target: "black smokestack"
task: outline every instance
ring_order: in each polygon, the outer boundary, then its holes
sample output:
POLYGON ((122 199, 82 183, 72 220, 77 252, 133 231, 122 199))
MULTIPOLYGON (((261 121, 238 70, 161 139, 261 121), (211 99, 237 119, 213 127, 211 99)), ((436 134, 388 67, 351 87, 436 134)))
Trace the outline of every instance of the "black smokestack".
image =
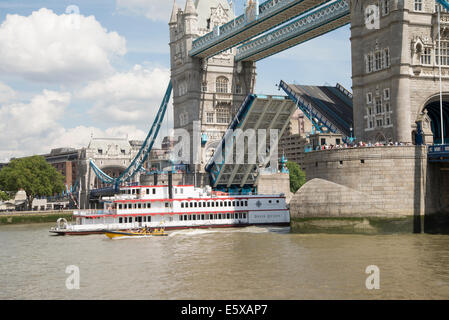
POLYGON ((169 199, 173 199, 173 182, 172 171, 169 171, 168 174, 168 179, 169 195, 169 199))

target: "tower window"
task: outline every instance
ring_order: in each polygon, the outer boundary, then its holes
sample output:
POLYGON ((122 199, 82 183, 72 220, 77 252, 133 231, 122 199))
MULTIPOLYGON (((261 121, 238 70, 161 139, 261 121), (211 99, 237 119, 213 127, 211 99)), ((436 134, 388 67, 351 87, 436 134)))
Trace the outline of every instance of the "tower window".
POLYGON ((449 42, 447 41, 441 41, 441 55, 440 57, 439 50, 438 46, 437 44, 436 51, 436 58, 437 66, 440 62, 441 64, 442 65, 449 65, 449 42))
POLYGON ((431 48, 424 48, 421 54, 421 64, 423 64, 427 65, 431 64, 431 48))
POLYGON ((417 11, 422 11, 422 0, 415 0, 414 6, 414 10, 417 11))
POLYGON ((228 108, 217 108, 217 120, 216 118, 217 123, 226 124, 230 122, 230 112, 228 108))
POLYGON ((216 81, 216 92, 219 93, 228 93, 228 86, 229 80, 225 77, 218 77, 216 81))
POLYGON ((389 12, 389 0, 383 0, 382 3, 382 13, 383 15, 387 15, 389 12))
POLYGON ((214 112, 207 112, 206 115, 206 122, 209 123, 214 123, 214 112))
POLYGON ((385 48, 384 51, 384 63, 386 68, 390 67, 390 53, 389 48, 385 48))

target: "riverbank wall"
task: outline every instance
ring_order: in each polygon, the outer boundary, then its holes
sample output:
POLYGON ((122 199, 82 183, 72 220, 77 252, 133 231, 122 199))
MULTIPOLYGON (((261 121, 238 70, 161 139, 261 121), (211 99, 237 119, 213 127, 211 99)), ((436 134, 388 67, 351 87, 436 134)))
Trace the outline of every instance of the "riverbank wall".
POLYGON ((71 221, 73 212, 72 210, 64 210, 62 211, 38 211, 40 212, 33 211, 25 212, 27 211, 17 212, 8 212, 0 214, 0 225, 22 224, 41 223, 47 223, 52 222, 56 223, 58 218, 64 218, 68 221, 71 221))
POLYGON ((447 179, 443 177, 445 170, 427 163, 427 150, 425 146, 385 146, 375 147, 315 151, 305 154, 306 182, 293 197, 290 203, 290 209, 293 229, 300 232, 328 231, 334 233, 343 232, 378 233, 401 232, 429 232, 449 225, 449 215, 445 214, 448 208, 448 195, 441 188, 447 179))

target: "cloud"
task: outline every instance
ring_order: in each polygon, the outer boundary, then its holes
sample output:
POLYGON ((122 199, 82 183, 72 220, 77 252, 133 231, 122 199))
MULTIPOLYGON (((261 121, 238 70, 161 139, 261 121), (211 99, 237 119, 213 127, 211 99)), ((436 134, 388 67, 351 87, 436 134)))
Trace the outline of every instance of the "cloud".
POLYGON ((143 140, 147 133, 133 125, 126 125, 116 126, 105 129, 90 126, 90 127, 80 125, 73 128, 66 128, 61 125, 60 121, 69 114, 68 107, 72 99, 71 94, 66 92, 59 92, 47 90, 43 90, 43 92, 35 96, 28 102, 18 102, 0 105, 0 157, 0 162, 5 162, 14 157, 19 157, 49 153, 52 148, 69 147, 78 148, 87 147, 91 137, 116 137, 123 138, 127 136, 132 140, 143 140))
POLYGON ((11 88, 5 84, 4 85, 1 81, 0 83, 0 104, 9 102, 10 101, 16 98, 16 92, 11 88))
POLYGON ((151 20, 156 21, 163 21, 168 22, 169 20, 173 3, 172 1, 160 0, 116 0, 116 7, 119 13, 138 15, 142 15, 151 20))
POLYGON ((51 134, 59 125, 57 121, 62 117, 66 108, 70 102, 71 98, 70 93, 63 92, 63 93, 47 90, 43 90, 42 94, 37 95, 28 103, 19 102, 7 104, 0 106, 0 159, 10 157, 28 152, 37 152, 42 150, 42 146, 49 142, 47 141, 51 134))
POLYGON ((94 106, 88 113, 98 122, 118 124, 137 124, 148 125, 154 117, 159 107, 168 84, 170 80, 170 73, 168 69, 158 68, 151 69, 142 67, 141 65, 135 65, 129 72, 119 72, 103 79, 91 82, 81 90, 77 97, 83 99, 89 100, 94 102, 94 106))
POLYGON ((0 27, 0 72, 19 76, 31 81, 55 83, 66 83, 75 82, 98 78, 112 72, 111 61, 114 57, 123 56, 126 52, 126 40, 115 32, 109 32, 92 16, 87 17, 77 14, 64 14, 58 15, 45 7, 27 16, 22 16, 15 14, 8 14, 0 27))

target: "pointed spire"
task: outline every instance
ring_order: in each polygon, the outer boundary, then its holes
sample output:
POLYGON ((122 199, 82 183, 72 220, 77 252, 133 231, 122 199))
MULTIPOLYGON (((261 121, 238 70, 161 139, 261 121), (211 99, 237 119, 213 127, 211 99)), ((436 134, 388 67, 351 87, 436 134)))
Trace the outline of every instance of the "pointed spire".
POLYGON ((176 0, 174 0, 173 7, 170 20, 169 24, 176 24, 177 22, 177 16, 178 8, 176 4, 176 0))
POLYGON ((186 0, 185 11, 184 9, 184 14, 197 14, 195 6, 193 2, 193 0, 186 0))

